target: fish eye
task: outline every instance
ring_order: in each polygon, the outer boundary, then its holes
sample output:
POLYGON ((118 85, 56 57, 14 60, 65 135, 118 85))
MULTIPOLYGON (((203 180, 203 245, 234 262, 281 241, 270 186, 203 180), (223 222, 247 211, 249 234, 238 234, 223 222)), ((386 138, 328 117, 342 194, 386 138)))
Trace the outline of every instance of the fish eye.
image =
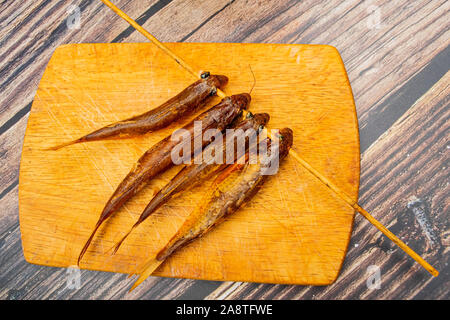
POLYGON ((204 79, 208 78, 210 76, 210 72, 208 71, 206 71, 201 74, 201 78, 204 79))
POLYGON ((213 87, 213 89, 211 91, 211 95, 215 95, 217 92, 217 88, 213 87))
POLYGON ((252 114, 253 113, 249 111, 246 116, 247 119, 253 118, 255 116, 252 114))

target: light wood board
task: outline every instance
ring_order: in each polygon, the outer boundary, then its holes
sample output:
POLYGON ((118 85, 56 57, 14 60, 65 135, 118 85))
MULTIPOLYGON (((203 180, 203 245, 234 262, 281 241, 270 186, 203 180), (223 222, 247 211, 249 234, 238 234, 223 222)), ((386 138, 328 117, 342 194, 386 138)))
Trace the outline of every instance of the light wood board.
MULTIPOLYGON (((42 78, 32 106, 24 141, 19 182, 19 210, 24 256, 29 263, 63 267, 74 265, 79 252, 90 233, 107 199, 143 152, 192 118, 186 119, 163 130, 133 139, 96 142, 71 146, 57 151, 45 151, 49 147, 73 139, 112 122, 142 113, 160 104, 195 80, 151 43, 131 44, 72 44, 59 47, 53 55, 42 78)), ((279 173, 269 179, 252 201, 206 235, 173 255, 156 271, 155 275, 201 279, 323 285, 333 282, 337 277, 345 255, 352 228, 353 211, 289 156, 281 165, 279 173)), ((267 112, 271 114, 270 128, 291 127, 294 131, 294 150, 356 200, 359 182, 359 143, 357 119, 350 85, 339 54, 333 47, 319 45, 227 44, 167 44, 187 61, 191 61, 214 73, 227 75, 230 81, 224 91, 230 94, 250 91, 253 83, 252 69, 256 78, 250 108, 251 112, 267 112)), ((156 178, 101 228, 81 264, 81 268, 118 272, 129 272, 156 252, 170 238, 199 200, 207 185, 201 186, 170 201, 135 231, 114 257, 108 251, 133 224, 155 191, 169 180, 180 168, 173 168, 156 178)))

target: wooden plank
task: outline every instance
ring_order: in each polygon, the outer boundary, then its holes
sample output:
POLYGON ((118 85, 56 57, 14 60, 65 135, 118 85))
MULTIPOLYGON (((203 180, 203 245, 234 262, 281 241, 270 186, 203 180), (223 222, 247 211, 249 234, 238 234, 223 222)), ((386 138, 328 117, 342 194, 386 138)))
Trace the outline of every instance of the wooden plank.
MULTIPOLYGON (((165 101, 192 81, 188 75, 176 72, 178 66, 152 44, 84 44, 59 47, 54 54, 41 81, 31 111, 22 154, 19 193, 21 231, 25 257, 30 263, 66 267, 75 264, 79 253, 97 220, 101 210, 111 193, 141 155, 151 146, 180 126, 178 122, 168 128, 136 139, 74 145, 58 151, 48 151, 44 149, 73 139, 112 122, 143 112, 165 101)), ((178 252, 159 268, 157 275, 200 279, 307 284, 329 284, 337 277, 345 253, 354 213, 292 159, 288 158, 278 174, 272 177, 248 205, 205 236, 178 252), (246 264, 242 265, 242 255, 246 256, 246 264)), ((246 77, 240 71, 250 63, 257 82, 252 92, 251 112, 269 112, 271 128, 291 127, 295 134, 294 149, 343 190, 356 200, 359 178, 359 148, 356 116, 351 90, 338 52, 331 46, 239 44, 169 44, 171 48, 191 60, 202 59, 207 69, 216 74, 225 69, 230 80, 226 92, 246 92, 252 87, 253 77, 250 71, 246 77)), ((101 229, 81 264, 81 268, 130 273, 166 243, 198 202, 208 185, 196 188, 164 206, 151 217, 125 242, 122 250, 113 257, 106 252, 134 223, 156 188, 161 188, 177 170, 171 170, 150 182, 148 187, 121 210, 101 229)))

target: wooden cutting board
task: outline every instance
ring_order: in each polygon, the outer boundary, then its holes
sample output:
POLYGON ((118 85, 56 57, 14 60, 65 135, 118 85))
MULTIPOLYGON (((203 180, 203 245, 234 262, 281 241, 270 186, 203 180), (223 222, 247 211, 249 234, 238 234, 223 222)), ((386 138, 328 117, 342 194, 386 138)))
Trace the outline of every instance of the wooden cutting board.
MULTIPOLYGON (((154 144, 194 117, 176 123, 166 129, 133 139, 95 142, 70 146, 57 151, 49 151, 44 149, 76 138, 112 122, 145 112, 172 97, 195 80, 151 43, 130 44, 69 44, 56 49, 43 75, 32 106, 24 141, 19 180, 19 209, 24 257, 30 263, 61 267, 75 265, 79 253, 95 224, 106 201, 140 156, 154 144)), ((344 258, 351 233, 354 214, 350 208, 289 156, 281 165, 278 175, 271 177, 252 201, 207 234, 176 253, 158 268, 154 275, 198 279, 320 285, 331 284, 337 277, 344 258)), ((271 115, 270 128, 291 127, 294 132, 294 150, 324 175, 356 200, 359 186, 359 147, 358 124, 351 88, 340 55, 335 48, 324 45, 230 44, 172 43, 167 46, 188 61, 201 66, 212 73, 227 75, 230 80, 224 91, 229 94, 248 92, 254 81, 249 65, 257 78, 250 107, 251 112, 267 112, 271 115)), ((131 227, 156 190, 168 182, 180 168, 173 168, 155 179, 101 228, 81 263, 81 268, 127 273, 156 253, 174 233, 198 202, 208 183, 173 199, 154 214, 131 235, 115 256, 107 252, 131 227)))

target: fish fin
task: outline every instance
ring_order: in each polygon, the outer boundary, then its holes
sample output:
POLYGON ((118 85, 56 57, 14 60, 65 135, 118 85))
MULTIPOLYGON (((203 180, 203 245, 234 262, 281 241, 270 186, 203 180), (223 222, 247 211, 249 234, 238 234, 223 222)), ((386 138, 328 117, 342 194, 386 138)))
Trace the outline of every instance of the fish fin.
POLYGON ((132 291, 150 276, 159 266, 163 261, 159 261, 154 258, 151 259, 151 260, 146 263, 144 267, 142 273, 141 271, 138 277, 138 278, 128 292, 132 291))

